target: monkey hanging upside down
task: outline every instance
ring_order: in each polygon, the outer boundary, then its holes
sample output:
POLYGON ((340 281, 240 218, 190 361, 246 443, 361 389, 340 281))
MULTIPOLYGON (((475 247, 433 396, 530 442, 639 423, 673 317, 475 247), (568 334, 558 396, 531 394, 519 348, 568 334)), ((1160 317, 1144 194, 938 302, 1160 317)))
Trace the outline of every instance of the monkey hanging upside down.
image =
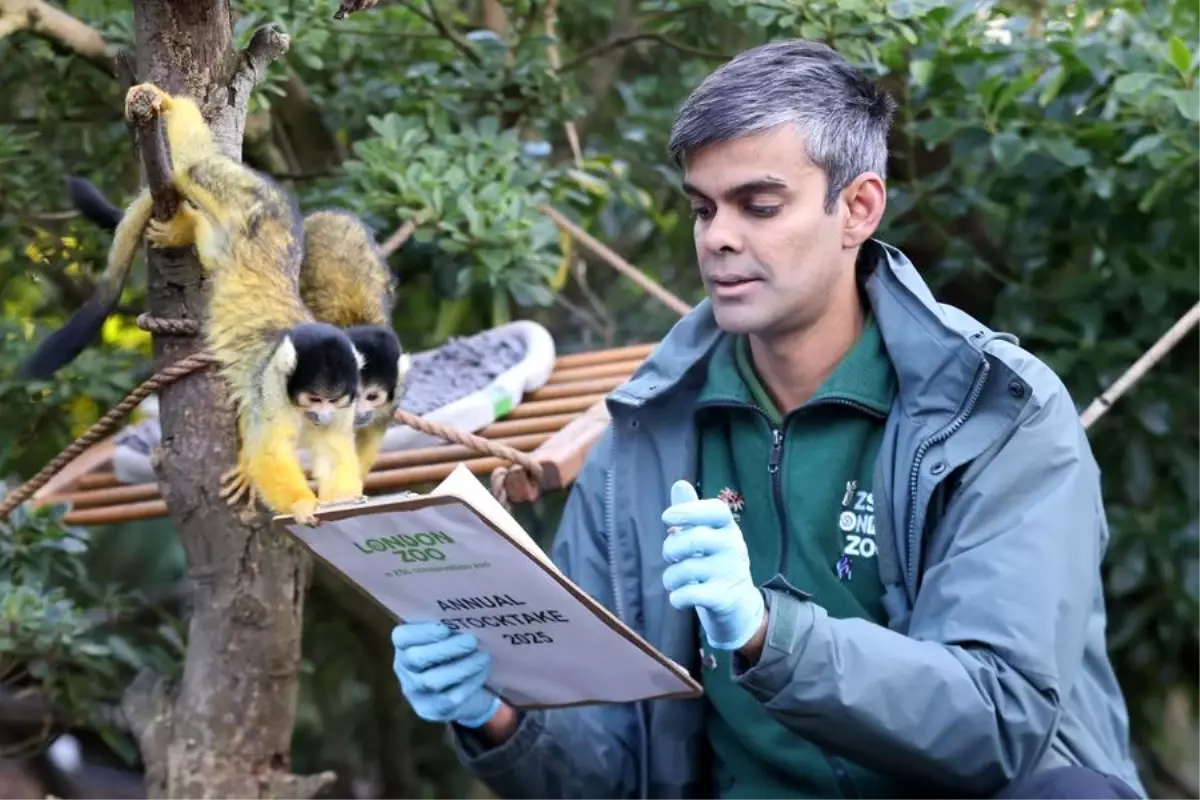
MULTIPOLYGON (((385 434, 402 399, 411 362, 391 326, 395 291, 391 272, 369 228, 354 215, 343 210, 325 209, 309 213, 304 220, 304 254, 300 269, 299 285, 300 297, 315 319, 344 329, 365 362, 360 370, 355 419, 356 446, 360 475, 364 481, 380 454, 385 434)), ((110 231, 122 223, 122 211, 85 179, 76 177, 70 180, 71 199, 83 216, 110 231)), ((221 495, 231 503, 237 503, 244 495, 252 506, 256 493, 238 465, 223 476, 221 495)))
POLYGON ((164 125, 173 165, 173 183, 181 201, 176 215, 164 222, 149 219, 153 201, 145 190, 131 203, 116 228, 107 269, 95 296, 65 327, 46 340, 26 365, 26 374, 48 374, 74 357, 90 341, 119 296, 143 230, 152 247, 195 246, 201 266, 211 273, 210 296, 203 327, 204 337, 228 386, 237 411, 240 443, 237 469, 273 511, 292 514, 298 522, 315 525, 317 504, 361 498, 362 485, 355 445, 354 420, 360 370, 366 361, 343 329, 316 320, 299 297, 299 272, 302 253, 301 217, 291 197, 269 179, 221 153, 194 99, 170 95, 150 83, 132 87, 126 97, 127 117, 133 101, 149 93, 164 125), (318 489, 315 495, 308 485, 296 448, 308 448, 318 489))

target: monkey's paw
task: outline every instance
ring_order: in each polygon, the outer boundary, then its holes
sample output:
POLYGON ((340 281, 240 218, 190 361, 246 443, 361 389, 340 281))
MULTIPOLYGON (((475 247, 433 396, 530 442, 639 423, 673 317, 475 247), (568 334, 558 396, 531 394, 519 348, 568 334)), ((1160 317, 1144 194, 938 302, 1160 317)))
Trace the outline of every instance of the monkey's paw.
POLYGON ((145 237, 152 247, 159 248, 185 247, 193 243, 194 239, 192 226, 181 208, 181 213, 166 221, 152 219, 146 224, 145 237))
POLYGON ((148 82, 132 86, 126 93, 125 111, 127 120, 135 122, 146 119, 154 114, 160 114, 170 107, 170 96, 163 90, 154 84, 148 82))
POLYGON ((317 527, 317 520, 315 513, 318 504, 315 497, 311 497, 295 502, 289 511, 297 523, 313 527, 317 527))
POLYGON ((240 466, 235 466, 221 476, 221 486, 219 496, 232 506, 236 505, 245 494, 245 505, 247 510, 253 509, 257 501, 257 492, 247 475, 240 466))

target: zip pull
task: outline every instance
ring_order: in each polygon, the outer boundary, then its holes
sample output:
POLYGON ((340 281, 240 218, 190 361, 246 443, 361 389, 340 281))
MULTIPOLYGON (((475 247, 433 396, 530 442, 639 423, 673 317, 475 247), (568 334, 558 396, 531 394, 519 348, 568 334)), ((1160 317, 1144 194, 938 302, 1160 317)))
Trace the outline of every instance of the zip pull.
POLYGON ((782 453, 783 431, 779 428, 773 428, 772 433, 773 437, 772 446, 768 468, 769 474, 774 474, 778 471, 782 453))

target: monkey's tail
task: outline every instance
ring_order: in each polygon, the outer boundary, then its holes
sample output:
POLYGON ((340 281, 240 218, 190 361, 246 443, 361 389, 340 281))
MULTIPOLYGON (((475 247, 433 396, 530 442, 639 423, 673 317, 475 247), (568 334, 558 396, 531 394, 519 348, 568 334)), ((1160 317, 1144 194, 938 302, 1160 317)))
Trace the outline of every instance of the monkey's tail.
POLYGON ((68 181, 69 192, 73 204, 84 218, 109 231, 115 230, 121 221, 124 211, 106 198, 90 180, 77 176, 71 176, 68 181))
POLYGON ((153 209, 153 201, 148 191, 143 190, 131 205, 125 214, 119 217, 108 256, 107 267, 99 280, 92 296, 62 327, 44 339, 21 367, 20 376, 25 379, 44 380, 77 357, 94 339, 118 303, 153 209))

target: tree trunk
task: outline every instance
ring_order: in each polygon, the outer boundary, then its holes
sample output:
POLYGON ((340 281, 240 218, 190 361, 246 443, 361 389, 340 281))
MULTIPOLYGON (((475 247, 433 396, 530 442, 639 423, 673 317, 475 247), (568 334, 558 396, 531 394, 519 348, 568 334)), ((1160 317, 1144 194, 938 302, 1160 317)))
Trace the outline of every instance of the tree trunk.
MULTIPOLYGON (((162 443, 154 458, 161 489, 184 548, 193 595, 186 660, 180 684, 168 688, 163 681, 145 675, 131 686, 124 705, 145 760, 148 796, 203 798, 311 797, 334 779, 330 774, 298 778, 289 772, 300 658, 302 605, 310 568, 307 557, 286 537, 272 532, 266 512, 246 522, 218 496, 219 476, 236 461, 235 421, 219 377, 211 368, 174 383, 160 393, 162 443)), ((232 50, 230 9, 227 0, 134 0, 138 82, 150 81, 169 91, 197 98, 224 152, 240 160, 247 101, 256 75, 286 49, 287 37, 277 36, 274 51, 258 36, 242 54, 232 50)), ((204 315, 208 286, 192 249, 163 251, 148 249, 149 313, 158 317, 200 320, 204 315)), ((202 348, 201 338, 154 336, 155 368, 160 368, 202 348)))

